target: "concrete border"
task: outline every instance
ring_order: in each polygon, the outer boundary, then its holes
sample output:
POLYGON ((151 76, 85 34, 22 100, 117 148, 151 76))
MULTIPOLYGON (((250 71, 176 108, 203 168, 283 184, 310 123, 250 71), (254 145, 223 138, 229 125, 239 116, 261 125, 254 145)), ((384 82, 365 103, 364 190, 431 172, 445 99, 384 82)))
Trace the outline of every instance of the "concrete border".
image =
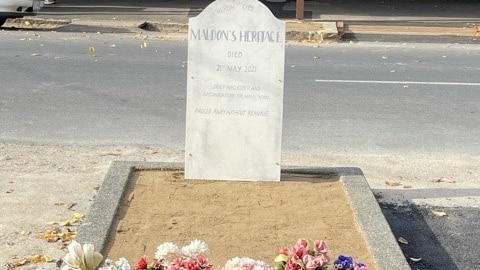
MULTIPOLYGON (((378 269, 402 270, 410 268, 370 188, 361 169, 348 167, 334 167, 330 168, 318 167, 282 167, 282 173, 329 175, 335 175, 339 177, 339 181, 343 184, 345 190, 360 230, 363 234, 378 269)), ((103 183, 85 220, 80 227, 76 239, 80 243, 92 243, 98 251, 103 252, 106 247, 106 240, 114 223, 122 199, 128 187, 130 178, 135 170, 183 170, 184 163, 135 162, 118 161, 112 163, 103 183)))

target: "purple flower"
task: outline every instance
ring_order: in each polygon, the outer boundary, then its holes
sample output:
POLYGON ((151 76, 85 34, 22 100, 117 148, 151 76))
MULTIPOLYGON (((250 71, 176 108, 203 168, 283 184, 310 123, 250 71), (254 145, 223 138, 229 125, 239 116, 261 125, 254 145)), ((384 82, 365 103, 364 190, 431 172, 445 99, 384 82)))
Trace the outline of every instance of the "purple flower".
POLYGON ((360 262, 358 263, 356 263, 354 267, 354 270, 369 270, 369 269, 364 263, 360 262))
POLYGON ((340 255, 334 262, 335 269, 340 270, 353 270, 354 264, 353 258, 345 255, 340 255))

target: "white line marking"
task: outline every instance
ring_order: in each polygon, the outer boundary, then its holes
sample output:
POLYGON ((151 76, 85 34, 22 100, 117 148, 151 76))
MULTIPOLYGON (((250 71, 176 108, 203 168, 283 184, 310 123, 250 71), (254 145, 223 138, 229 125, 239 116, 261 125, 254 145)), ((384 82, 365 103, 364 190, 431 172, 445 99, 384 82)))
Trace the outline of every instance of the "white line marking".
POLYGON ((319 79, 315 79, 315 82, 320 82, 341 83, 355 83, 376 84, 402 84, 406 85, 410 84, 423 85, 443 85, 464 86, 480 86, 480 83, 457 82, 432 82, 410 81, 385 81, 363 80, 339 80, 319 79))

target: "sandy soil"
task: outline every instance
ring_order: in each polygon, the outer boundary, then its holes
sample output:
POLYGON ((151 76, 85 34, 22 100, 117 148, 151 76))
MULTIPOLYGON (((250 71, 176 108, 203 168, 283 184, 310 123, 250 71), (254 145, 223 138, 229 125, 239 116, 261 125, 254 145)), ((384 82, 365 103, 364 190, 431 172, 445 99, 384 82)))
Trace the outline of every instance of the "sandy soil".
POLYGON ((319 239, 326 239, 332 259, 340 254, 349 254, 360 261, 364 261, 374 269, 373 263, 362 235, 355 224, 354 217, 340 182, 336 179, 328 178, 324 179, 293 175, 282 175, 282 182, 249 182, 184 180, 182 172, 148 171, 139 171, 133 178, 134 183, 123 204, 117 227, 111 240, 108 256, 114 260, 124 256, 134 265, 144 254, 152 258, 157 246, 164 242, 173 242, 180 246, 188 244, 191 240, 200 239, 209 244, 209 259, 216 269, 222 266, 228 259, 238 256, 245 256, 262 260, 272 265, 279 247, 293 245, 298 238, 319 239))

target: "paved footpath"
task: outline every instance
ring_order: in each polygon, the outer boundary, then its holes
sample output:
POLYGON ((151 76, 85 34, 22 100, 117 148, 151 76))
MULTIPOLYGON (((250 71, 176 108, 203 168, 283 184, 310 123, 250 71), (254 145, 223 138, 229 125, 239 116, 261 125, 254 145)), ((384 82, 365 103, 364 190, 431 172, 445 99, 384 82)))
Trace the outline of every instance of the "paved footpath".
MULTIPOLYGON (((335 25, 340 22, 338 31, 350 39, 356 39, 363 35, 376 35, 397 36, 402 35, 438 37, 447 36, 453 36, 466 37, 470 40, 476 41, 480 33, 480 3, 476 0, 463 0, 459 2, 444 0, 429 1, 421 0, 415 2, 388 0, 380 1, 368 0, 362 1, 346 0, 342 1, 328 0, 305 1, 305 22, 313 23, 307 28, 300 28, 305 31, 321 31, 323 25, 335 25)), ((57 4, 44 6, 38 15, 36 19, 49 20, 64 20, 71 23, 64 31, 92 32, 97 30, 101 32, 131 31, 146 21, 153 24, 187 24, 189 18, 197 16, 212 0, 198 0, 194 1, 182 0, 175 1, 137 0, 98 1, 94 0, 75 1, 71 0, 58 0, 57 4)), ((298 23, 295 19, 296 1, 288 1, 284 3, 276 3, 264 2, 270 9, 276 17, 292 23, 286 28, 299 28, 298 23)))

